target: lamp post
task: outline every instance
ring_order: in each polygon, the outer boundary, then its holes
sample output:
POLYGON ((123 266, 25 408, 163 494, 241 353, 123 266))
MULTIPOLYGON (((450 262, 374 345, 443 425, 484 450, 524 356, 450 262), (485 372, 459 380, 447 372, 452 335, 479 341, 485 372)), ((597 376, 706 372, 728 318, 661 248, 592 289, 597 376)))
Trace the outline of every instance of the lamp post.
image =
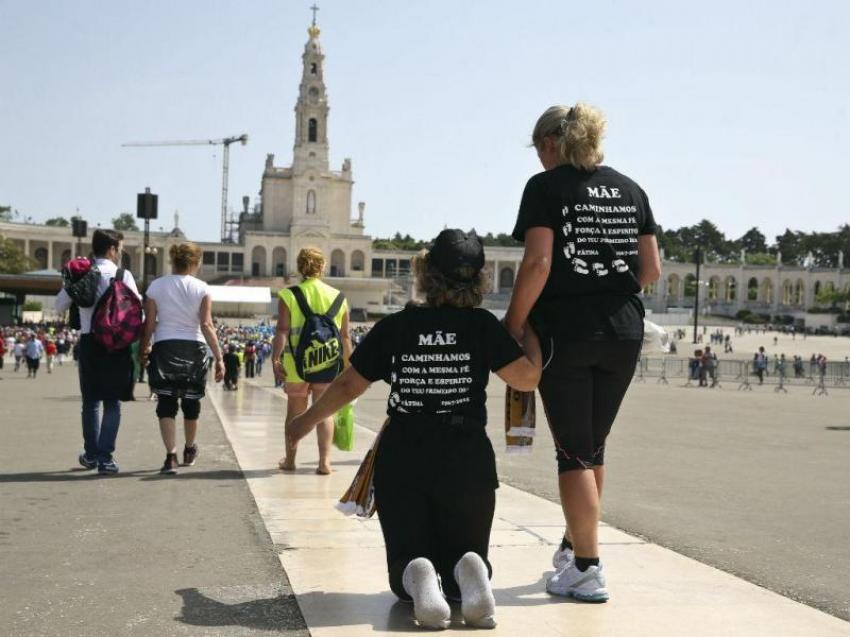
POLYGON ((81 256, 81 239, 87 236, 87 222, 79 217, 74 217, 72 220, 72 236, 76 238, 77 242, 77 246, 76 250, 77 256, 81 256))
POLYGON ((152 194, 149 187, 145 187, 145 192, 137 194, 137 218, 144 219, 144 232, 142 266, 142 287, 145 291, 147 287, 148 263, 148 256, 156 254, 157 250, 149 245, 149 231, 150 219, 157 219, 158 197, 156 194, 152 194))
POLYGON ((696 266, 696 272, 695 291, 694 296, 695 300, 694 311, 694 322, 693 343, 697 345, 698 339, 698 327, 699 305, 700 281, 700 269, 703 259, 703 253, 701 248, 697 247, 694 253, 693 259, 696 266))

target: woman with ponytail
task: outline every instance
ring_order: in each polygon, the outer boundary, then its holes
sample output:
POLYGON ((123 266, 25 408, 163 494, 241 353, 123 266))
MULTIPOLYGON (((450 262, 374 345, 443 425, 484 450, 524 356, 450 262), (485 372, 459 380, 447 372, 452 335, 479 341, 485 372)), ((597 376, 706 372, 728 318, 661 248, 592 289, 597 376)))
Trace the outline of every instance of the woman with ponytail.
POLYGON ((513 237, 526 245, 505 321, 510 332, 520 340, 527 320, 543 339, 546 364, 539 389, 555 444, 561 501, 568 530, 552 560, 557 572, 547 582, 548 592, 591 602, 606 602, 609 596, 599 556, 597 535, 603 482, 605 443, 635 369, 641 347, 644 311, 639 295, 641 289, 661 276, 654 218, 646 194, 632 179, 602 164, 603 154, 601 145, 606 123, 601 111, 581 102, 573 106, 553 106, 542 113, 534 128, 531 141, 545 170, 529 179, 524 191, 513 237))

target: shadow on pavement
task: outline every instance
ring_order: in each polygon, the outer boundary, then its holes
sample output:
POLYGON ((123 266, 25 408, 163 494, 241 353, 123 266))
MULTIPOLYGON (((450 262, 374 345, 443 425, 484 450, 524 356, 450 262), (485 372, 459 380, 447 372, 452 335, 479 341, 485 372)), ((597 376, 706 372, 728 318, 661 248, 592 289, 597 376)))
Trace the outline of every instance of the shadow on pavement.
POLYGON ((159 475, 159 469, 120 472, 112 475, 100 475, 95 471, 80 468, 61 471, 0 474, 0 483, 21 483, 58 482, 97 479, 137 478, 143 481, 160 480, 218 480, 241 479, 256 477, 265 477, 279 473, 278 469, 250 470, 246 471, 222 469, 218 470, 196 471, 189 469, 179 472, 175 475, 159 475))
MULTIPOLYGON (((195 588, 174 591, 183 598, 182 614, 176 618, 183 623, 199 626, 215 627, 234 625, 271 631, 285 629, 288 613, 297 612, 297 608, 312 609, 311 627, 372 625, 375 632, 422 632, 414 623, 412 604, 399 601, 388 591, 376 594, 345 593, 314 591, 295 596, 290 594, 235 603, 226 603, 210 598, 195 588), (328 612, 317 613, 321 608, 328 612)), ((522 586, 495 590, 497 601, 497 619, 499 606, 534 606, 569 603, 580 604, 576 600, 553 596, 539 597, 539 593, 544 589, 547 574, 538 581, 522 586)), ((459 604, 452 603, 452 628, 465 629, 459 604)))
POLYGON ((850 431, 850 426, 829 426, 825 427, 826 430, 835 431, 850 431))
POLYGON ((278 631, 296 628, 304 626, 294 594, 281 594, 275 597, 231 604, 220 602, 205 595, 196 588, 175 590, 182 598, 183 606, 177 620, 189 625, 211 627, 238 626, 269 631, 278 631))

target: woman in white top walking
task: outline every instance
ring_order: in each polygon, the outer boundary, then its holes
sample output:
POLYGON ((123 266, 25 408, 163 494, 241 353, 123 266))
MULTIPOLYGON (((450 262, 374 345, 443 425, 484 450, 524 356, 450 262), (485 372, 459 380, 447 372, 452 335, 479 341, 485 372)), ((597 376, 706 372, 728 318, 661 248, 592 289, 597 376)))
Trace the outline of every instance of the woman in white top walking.
POLYGON ((149 386, 158 395, 157 414, 167 455, 160 473, 173 474, 177 473, 176 419, 179 399, 184 418, 185 445, 183 455, 183 465, 193 466, 198 453, 196 438, 201 399, 205 394, 207 367, 207 345, 211 348, 215 364, 215 380, 220 383, 224 374, 223 360, 211 315, 211 300, 206 283, 195 277, 201 261, 201 249, 193 243, 185 242, 170 247, 172 274, 154 280, 147 289, 145 304, 146 321, 140 349, 143 365, 148 364, 149 386), (155 342, 151 348, 151 336, 155 342))

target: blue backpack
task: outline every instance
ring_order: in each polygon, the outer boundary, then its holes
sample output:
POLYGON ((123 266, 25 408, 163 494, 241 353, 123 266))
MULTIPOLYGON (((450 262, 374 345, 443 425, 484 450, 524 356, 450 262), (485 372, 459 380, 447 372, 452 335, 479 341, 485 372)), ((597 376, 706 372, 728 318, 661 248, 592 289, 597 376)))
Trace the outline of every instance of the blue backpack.
POLYGON ((301 329, 298 344, 293 349, 290 330, 288 346, 293 356, 297 373, 307 383, 331 383, 343 370, 343 351, 341 334, 334 320, 346 298, 340 291, 326 313, 318 314, 311 309, 301 288, 297 286, 289 288, 306 320, 301 329))

